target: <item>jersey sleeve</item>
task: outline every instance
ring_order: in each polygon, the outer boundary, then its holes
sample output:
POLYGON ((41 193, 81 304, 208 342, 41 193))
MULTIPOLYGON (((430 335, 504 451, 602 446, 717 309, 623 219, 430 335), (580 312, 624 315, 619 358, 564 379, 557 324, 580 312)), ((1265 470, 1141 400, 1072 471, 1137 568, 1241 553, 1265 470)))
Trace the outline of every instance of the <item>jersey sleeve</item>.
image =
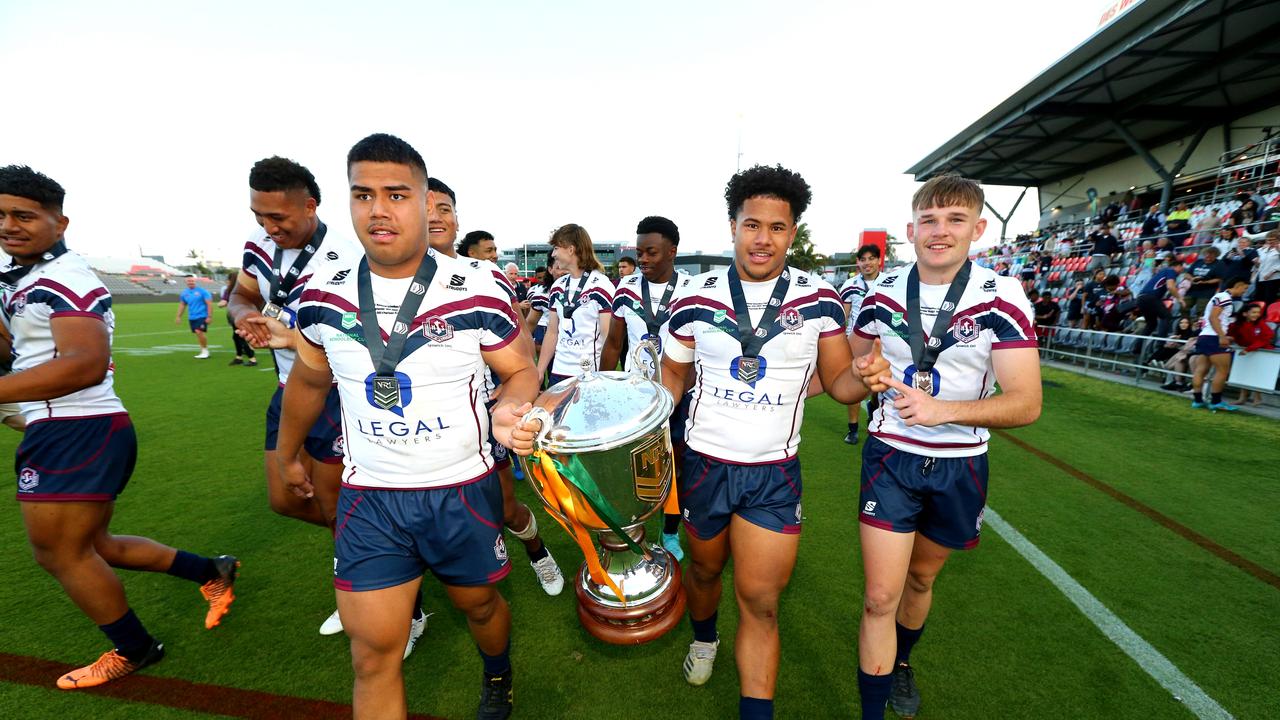
POLYGON ((1034 327, 1034 313, 1027 298, 1017 280, 997 278, 998 290, 996 297, 992 302, 992 312, 987 316, 990 321, 989 327, 995 334, 992 343, 992 350, 1020 348, 1038 348, 1034 327))
POLYGON ((529 296, 530 306, 532 310, 545 314, 548 310, 548 298, 547 293, 543 288, 530 289, 529 296))
POLYGON ((512 297, 509 283, 504 287, 492 273, 482 268, 474 274, 476 287, 471 299, 473 307, 470 319, 480 334, 480 346, 482 351, 489 352, 499 350, 514 341, 519 336, 520 324, 512 308, 512 297))
POLYGON ((626 310, 630 309, 635 302, 640 301, 639 295, 636 289, 637 282, 628 282, 628 279, 623 279, 618 285, 613 297, 612 308, 612 312, 615 316, 623 314, 626 310))
POLYGON ((881 332, 876 318, 879 294, 869 289, 865 297, 862 301, 853 322, 853 332, 860 337, 867 339, 874 339, 880 337, 881 332))
POLYGON ((599 275, 595 282, 585 291, 586 299, 595 302, 601 314, 612 314, 613 310, 614 294, 613 284, 604 275, 599 275))
MULTIPOLYGON (((692 291, 693 284, 677 289, 670 304, 670 316, 666 333, 676 339, 686 342, 693 342, 694 334, 693 325, 697 316, 697 297, 692 291)), ((663 343, 665 347, 670 345, 664 337, 663 343)), ((676 359, 681 362, 687 362, 691 360, 683 360, 672 355, 676 359)))
POLYGON ((261 286, 262 278, 269 277, 272 271, 272 260, 269 254, 258 243, 251 239, 245 243, 242 259, 242 271, 256 279, 261 286))
POLYGON ((843 335, 847 319, 841 299, 833 287, 824 281, 818 280, 817 305, 818 315, 817 319, 820 337, 826 337, 836 335, 843 335))
POLYGON ((91 317, 105 320, 106 313, 111 309, 112 300, 109 292, 88 268, 64 275, 57 280, 47 277, 39 278, 26 293, 27 304, 42 304, 48 307, 50 319, 62 317, 91 317))
POLYGON ((318 303, 321 299, 323 294, 319 291, 314 289, 305 289, 300 297, 296 320, 296 326, 303 339, 316 348, 322 348, 322 342, 319 334, 321 309, 318 303))

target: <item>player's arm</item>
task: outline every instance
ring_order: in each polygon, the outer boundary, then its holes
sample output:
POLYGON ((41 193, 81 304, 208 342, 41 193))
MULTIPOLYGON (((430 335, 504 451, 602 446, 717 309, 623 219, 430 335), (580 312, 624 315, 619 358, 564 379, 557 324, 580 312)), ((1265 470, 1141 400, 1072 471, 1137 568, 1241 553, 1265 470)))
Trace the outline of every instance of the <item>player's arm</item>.
MULTIPOLYGON (((608 338, 612 328, 615 325, 623 325, 623 323, 613 323, 614 319, 611 310, 600 310, 597 321, 601 337, 608 338)), ((607 367, 603 366, 596 368, 601 370, 612 369, 612 367, 607 367)))
POLYGON ((609 330, 602 353, 600 370, 614 370, 618 365, 621 352, 626 323, 620 320, 610 324, 609 330))
POLYGON ((1166 279, 1165 284, 1168 293, 1175 301, 1181 305, 1185 305, 1185 300, 1179 291, 1177 282, 1173 279, 1166 279))
POLYGON ((227 308, 237 334, 249 342, 254 348, 285 349, 296 349, 295 334, 283 323, 278 320, 263 316, 259 310, 264 304, 256 277, 241 270, 237 278, 236 285, 229 299, 227 308))
POLYGON ((551 311, 548 317, 548 323, 544 335, 538 358, 537 372, 539 378, 545 377, 547 370, 551 365, 554 357, 557 340, 559 323, 558 313, 551 311))
POLYGON ((850 345, 842 331, 825 337, 819 337, 817 345, 817 375, 825 391, 836 401, 847 405, 859 402, 869 394, 867 386, 861 381, 860 376, 855 376, 850 345))
POLYGON ((11 368, 13 360, 13 344, 12 337, 7 327, 0 323, 0 367, 4 372, 8 372, 11 368))
POLYGON ((692 381, 690 370, 695 356, 695 346, 693 340, 684 340, 667 333, 663 343, 665 349, 662 358, 661 380, 663 385, 671 394, 674 400, 678 404, 684 394, 691 385, 692 381))
POLYGON ((954 424, 991 428, 1011 428, 1025 426, 1035 421, 1041 413, 1042 393, 1039 352, 1035 347, 1019 347, 992 351, 992 364, 997 382, 1001 390, 999 394, 984 399, 969 401, 951 401, 941 400, 886 375, 881 379, 900 394, 893 402, 905 424, 931 426, 954 424))
POLYGON ((322 414, 333 379, 332 373, 324 351, 304 339, 295 342, 297 357, 284 388, 276 454, 282 477, 294 493, 303 497, 313 497, 313 487, 298 456, 309 430, 322 414))
POLYGON ((535 368, 529 355, 514 341, 492 351, 482 351, 483 360, 501 380, 502 393, 491 413, 494 438, 500 443, 519 455, 526 456, 532 453, 534 436, 540 425, 536 422, 525 424, 521 420, 532 408, 532 401, 537 397, 541 384, 541 376, 535 368))
POLYGON ((106 325, 100 317, 66 316, 50 318, 50 327, 55 348, 55 358, 29 369, 0 377, 0 403, 48 400, 61 397, 99 384, 106 375, 110 362, 110 341, 106 325))

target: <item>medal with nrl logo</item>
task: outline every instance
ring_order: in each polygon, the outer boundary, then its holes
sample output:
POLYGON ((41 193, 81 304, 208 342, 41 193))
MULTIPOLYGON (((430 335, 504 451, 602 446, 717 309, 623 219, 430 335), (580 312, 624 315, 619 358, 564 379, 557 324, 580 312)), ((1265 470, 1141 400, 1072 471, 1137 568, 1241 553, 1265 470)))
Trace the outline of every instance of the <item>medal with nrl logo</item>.
POLYGON ((790 273, 785 267, 777 279, 771 296, 762 313, 759 324, 753 328, 750 321, 749 311, 742 284, 735 264, 729 265, 728 282, 737 324, 735 335, 740 343, 742 354, 730 363, 730 373, 737 379, 754 388, 767 366, 759 355, 768 337, 768 331, 777 318, 784 298, 790 286, 790 273))
POLYGON ((301 250, 293 263, 283 275, 280 274, 285 250, 277 245, 273 258, 270 282, 267 295, 267 300, 261 312, 264 317, 283 321, 289 295, 300 277, 303 270, 321 246, 327 232, 327 226, 321 221, 317 229, 305 247, 301 250))
POLYGON ((906 290, 906 322, 908 329, 908 343, 911 349, 913 364, 908 370, 907 382, 920 391, 936 396, 940 388, 935 380, 934 366, 941 351, 942 343, 941 338, 951 325, 952 318, 968 284, 971 267, 970 261, 966 260, 954 277, 934 321, 932 337, 925 337, 920 309, 920 282, 917 265, 912 265, 908 275, 906 290))
POLYGON ((395 371, 404 354, 404 349, 411 325, 424 298, 425 292, 437 270, 437 263, 429 249, 423 257, 401 304, 387 342, 383 343, 375 305, 367 256, 362 257, 358 267, 358 297, 361 323, 371 361, 375 371, 367 380, 370 399, 375 406, 385 410, 392 410, 401 406, 402 390, 400 383, 403 375, 395 371))

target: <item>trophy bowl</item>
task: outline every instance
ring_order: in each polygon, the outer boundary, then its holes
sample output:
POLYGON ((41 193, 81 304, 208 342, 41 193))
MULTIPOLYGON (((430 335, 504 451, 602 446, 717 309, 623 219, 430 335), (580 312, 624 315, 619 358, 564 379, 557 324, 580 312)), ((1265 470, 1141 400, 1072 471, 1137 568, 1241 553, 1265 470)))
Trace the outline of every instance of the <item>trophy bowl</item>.
POLYGON ((585 629, 600 640, 614 644, 639 644, 658 638, 680 622, 685 605, 680 566, 662 547, 646 542, 644 522, 658 512, 673 487, 673 457, 668 422, 674 404, 670 393, 656 380, 659 360, 655 344, 646 341, 636 348, 631 372, 595 371, 586 366, 580 375, 558 383, 540 395, 526 418, 542 421, 533 455, 522 459, 525 475, 549 513, 577 542, 586 559, 574 581, 579 617, 585 629))

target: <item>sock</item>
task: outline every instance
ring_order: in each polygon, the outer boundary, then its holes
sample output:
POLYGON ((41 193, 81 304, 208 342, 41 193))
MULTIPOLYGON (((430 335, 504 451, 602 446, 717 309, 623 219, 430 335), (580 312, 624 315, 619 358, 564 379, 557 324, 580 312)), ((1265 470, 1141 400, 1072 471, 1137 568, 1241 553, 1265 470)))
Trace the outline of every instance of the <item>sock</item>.
POLYGON ((708 618, 700 621, 695 619, 690 614, 690 621, 693 631, 695 641, 710 643, 716 642, 718 638, 716 627, 718 615, 718 610, 708 618))
POLYGON ((773 700, 750 697, 740 697, 739 708, 739 716, 740 720, 772 720, 773 716, 773 700))
POLYGON ((669 535, 678 533, 681 517, 677 514, 668 514, 664 516, 664 520, 663 533, 669 535))
POLYGON ((848 423, 848 432, 852 434, 856 434, 858 429, 857 423, 848 423))
POLYGON ((1222 392, 1211 392, 1211 404, 1222 404, 1222 392))
POLYGON ((510 671, 511 665, 509 656, 510 646, 509 640, 506 647, 500 654, 492 656, 488 655, 477 646, 477 649, 482 659, 486 675, 493 676, 502 675, 510 671))
POLYGON ((1203 402, 1203 399, 1201 391, 1197 390, 1193 393, 1193 401, 1197 403, 1203 402))
POLYGON ((889 696, 892 688, 892 674, 880 675, 870 675, 865 673, 859 668, 857 675, 861 702, 862 720, 884 720, 884 714, 889 696))
POLYGON ((201 584, 218 578, 219 574, 212 559, 196 555, 182 550, 178 550, 167 574, 201 584))
POLYGON ((133 611, 129 609, 121 618, 109 624, 99 626, 100 630, 108 637, 120 654, 133 663, 142 661, 154 640, 144 627, 133 611))
POLYGON ((535 551, 531 551, 526 546, 526 552, 531 562, 536 562, 541 560, 549 555, 549 553, 544 544, 540 544, 538 549, 535 551))
POLYGON ((899 623, 895 622, 895 626, 897 639, 897 647, 896 664, 908 664, 911 651, 923 632, 924 627, 916 629, 910 629, 904 626, 899 623))
POLYGON ((423 597, 421 587, 420 585, 415 597, 414 604, 414 612, 412 618, 416 620, 420 619, 423 615, 422 607, 423 601, 423 597))

